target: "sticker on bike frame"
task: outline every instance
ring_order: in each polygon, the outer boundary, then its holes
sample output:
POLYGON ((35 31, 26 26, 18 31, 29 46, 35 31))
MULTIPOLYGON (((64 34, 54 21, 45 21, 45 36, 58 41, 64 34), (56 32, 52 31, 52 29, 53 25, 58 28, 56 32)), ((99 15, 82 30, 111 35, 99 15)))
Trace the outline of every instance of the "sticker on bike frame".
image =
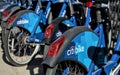
POLYGON ((58 32, 57 31, 56 36, 57 38, 61 36, 62 34, 62 33, 59 29, 58 32))
MULTIPOLYGON (((23 14, 18 17, 14 22, 13 26, 18 26, 23 27, 29 31, 29 32, 33 32, 31 31, 33 30, 35 25, 38 24, 39 24, 39 16, 32 12, 27 12, 23 14)), ((41 30, 40 26, 38 26, 36 32, 37 33, 42 32, 42 28, 41 30)))
POLYGON ((71 46, 71 49, 67 51, 67 54, 68 56, 73 54, 77 54, 81 52, 84 52, 84 46, 78 45, 78 47, 71 46))
POLYGON ((29 23, 29 20, 25 19, 21 19, 17 21, 18 26, 19 25, 21 24, 25 24, 29 23))

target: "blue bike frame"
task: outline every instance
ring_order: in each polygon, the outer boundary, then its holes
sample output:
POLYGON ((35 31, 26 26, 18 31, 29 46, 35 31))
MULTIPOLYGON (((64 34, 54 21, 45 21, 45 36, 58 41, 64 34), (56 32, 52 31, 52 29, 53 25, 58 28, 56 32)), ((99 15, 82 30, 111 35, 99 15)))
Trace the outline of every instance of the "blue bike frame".
MULTIPOLYGON (((118 65, 120 63, 118 62, 120 58, 120 35, 119 33, 118 37, 115 48, 114 47, 114 51, 110 60, 101 68, 96 71, 92 71, 94 70, 94 68, 90 69, 89 73, 87 74, 90 75, 101 75, 103 71, 105 73, 103 74, 110 75, 110 74, 118 65)), ((111 75, 116 74, 117 75, 117 73, 118 72, 111 74, 111 75)))

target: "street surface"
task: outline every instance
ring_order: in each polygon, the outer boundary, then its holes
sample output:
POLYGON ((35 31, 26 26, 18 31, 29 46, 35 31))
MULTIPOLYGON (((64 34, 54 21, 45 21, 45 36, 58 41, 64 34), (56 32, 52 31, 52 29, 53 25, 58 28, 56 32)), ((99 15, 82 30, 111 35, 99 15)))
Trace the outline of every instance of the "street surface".
POLYGON ((20 67, 16 67, 9 64, 6 60, 4 53, 0 47, 0 75, 42 75, 40 71, 41 71, 41 65, 40 67, 41 59, 40 60, 39 55, 37 55, 33 61, 32 61, 27 65, 20 67))

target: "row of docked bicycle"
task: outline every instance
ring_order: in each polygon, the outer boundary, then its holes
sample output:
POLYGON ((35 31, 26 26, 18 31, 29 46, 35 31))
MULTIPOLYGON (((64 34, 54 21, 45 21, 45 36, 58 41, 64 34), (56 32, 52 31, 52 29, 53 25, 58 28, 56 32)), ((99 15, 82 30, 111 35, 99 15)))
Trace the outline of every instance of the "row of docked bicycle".
POLYGON ((8 60, 12 65, 17 66, 22 66, 27 64, 33 59, 36 54, 39 54, 43 60, 41 64, 42 64, 44 73, 44 75, 99 75, 104 74, 109 75, 115 75, 119 74, 119 70, 120 66, 119 62, 120 48, 119 43, 120 37, 119 33, 120 15, 120 4, 119 6, 120 1, 118 0, 86 0, 82 1, 78 0, 27 0, 5 0, 0 2, 0 20, 1 25, 2 43, 3 49, 8 60))

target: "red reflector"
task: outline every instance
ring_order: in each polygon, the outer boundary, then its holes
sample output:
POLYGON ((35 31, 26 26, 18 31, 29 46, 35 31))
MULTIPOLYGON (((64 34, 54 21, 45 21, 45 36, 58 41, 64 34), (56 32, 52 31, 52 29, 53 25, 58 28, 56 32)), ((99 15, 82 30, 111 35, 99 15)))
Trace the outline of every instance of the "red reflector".
POLYGON ((87 7, 92 7, 93 5, 92 1, 87 1, 86 4, 87 7))
POLYGON ((4 17, 6 17, 10 14, 10 10, 9 9, 5 9, 2 13, 4 17))
POLYGON ((13 15, 8 19, 7 24, 11 24, 16 17, 16 14, 13 15))
POLYGON ((65 38, 66 37, 62 36, 60 37, 52 43, 48 51, 47 56, 54 57, 59 53, 57 52, 61 49, 60 48, 62 45, 65 39, 65 38))
POLYGON ((44 34, 44 38, 51 38, 53 31, 55 27, 53 24, 50 24, 46 29, 44 34))

